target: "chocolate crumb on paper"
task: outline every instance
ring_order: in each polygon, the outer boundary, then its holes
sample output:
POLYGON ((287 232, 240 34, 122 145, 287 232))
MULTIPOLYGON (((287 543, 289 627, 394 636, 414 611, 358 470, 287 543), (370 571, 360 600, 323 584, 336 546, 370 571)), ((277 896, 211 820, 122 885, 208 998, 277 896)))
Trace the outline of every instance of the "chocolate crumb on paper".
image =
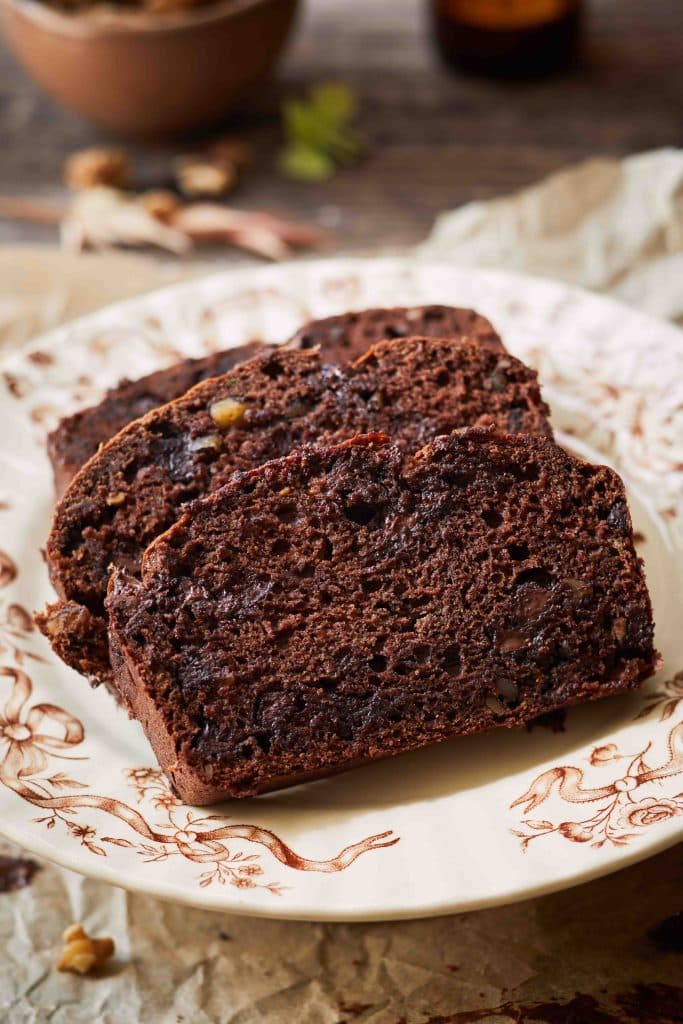
MULTIPOLYGON (((631 1024, 631 1020, 640 1024, 681 1024, 683 1020, 683 988, 662 983, 637 984, 629 991, 615 995, 614 1000, 624 1013, 623 1020, 631 1024)), ((620 1024, 623 1018, 618 1018, 620 1024)))
POLYGON ((374 1004, 370 1003, 352 1002, 344 1002, 339 1004, 340 1011, 353 1017, 359 1017, 367 1011, 373 1008, 374 1004))
POLYGON ((661 953, 683 953, 683 910, 661 920, 653 926, 647 933, 649 939, 661 953))
POLYGON ((34 861, 26 858, 9 856, 0 856, 0 893, 5 893, 25 888, 30 884, 34 875, 39 869, 39 865, 34 861))
POLYGON ((524 1003, 515 1001, 508 1001, 495 1006, 430 1017, 423 1024, 475 1024, 502 1018, 518 1024, 537 1022, 541 1024, 680 1024, 683 1020, 683 988, 654 982, 654 984, 636 984, 628 992, 614 994, 609 1001, 611 1006, 589 994, 579 993, 567 1001, 553 1000, 524 1003))

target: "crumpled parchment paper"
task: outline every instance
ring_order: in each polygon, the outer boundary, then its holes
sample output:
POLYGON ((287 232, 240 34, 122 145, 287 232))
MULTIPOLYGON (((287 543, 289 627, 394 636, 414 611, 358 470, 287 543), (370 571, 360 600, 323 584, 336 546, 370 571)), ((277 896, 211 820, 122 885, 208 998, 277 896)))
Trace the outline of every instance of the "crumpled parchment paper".
MULTIPOLYGON (((492 1008, 484 1019, 497 1023, 531 1019, 578 1024, 611 1024, 612 1018, 513 1016, 518 1007, 534 1007, 555 997, 566 1005, 580 992, 613 1012, 623 998, 657 998, 659 985, 681 984, 680 953, 659 953, 646 932, 674 910, 683 890, 683 859, 678 848, 611 877, 535 901, 468 914, 423 921, 350 925, 279 922, 227 916, 166 904, 146 896, 133 895, 46 865, 28 889, 0 898, 0 1020, 13 1024, 220 1024, 339 1024, 393 1024, 458 1020, 457 1012, 479 1008, 492 1008), (84 978, 54 972, 61 929, 76 919, 85 919, 90 932, 115 936, 119 951, 104 976, 84 978), (509 1001, 514 1009, 498 1015, 495 1008, 509 1001), (645 985, 645 992, 634 996, 634 985, 645 985)), ((663 1015, 634 1018, 652 1024, 671 1024, 663 1015)), ((613 1021, 631 1024, 631 1017, 618 1015, 613 1021)))
POLYGON ((517 194, 487 202, 474 202, 439 217, 427 241, 417 248, 419 257, 450 260, 465 265, 503 267, 559 279, 594 290, 607 292, 651 314, 665 318, 683 320, 683 150, 665 149, 632 156, 623 160, 593 159, 559 172, 517 194))
MULTIPOLYGON (((238 918, 174 906, 107 886, 45 864, 27 889, 0 895, 0 1021, 4 1024, 328 1024, 402 1024, 482 1021, 662 1022, 683 1020, 680 953, 658 949, 647 931, 680 908, 683 885, 683 858, 680 846, 614 876, 563 893, 509 907, 427 921, 356 925, 323 925, 238 918), (54 972, 63 929, 81 919, 91 933, 115 937, 117 957, 100 977, 84 978, 54 972)), ((473 265, 497 265, 539 273, 610 292, 650 312, 683 319, 683 152, 670 150, 636 156, 622 162, 595 160, 561 173, 514 197, 470 205, 442 216, 417 255, 473 265)), ((119 297, 127 297, 173 279, 168 270, 138 257, 106 255, 77 260, 58 253, 25 249, 0 252, 0 353, 21 344, 36 332, 119 297)), ((0 841, 0 853, 19 852, 0 841)))

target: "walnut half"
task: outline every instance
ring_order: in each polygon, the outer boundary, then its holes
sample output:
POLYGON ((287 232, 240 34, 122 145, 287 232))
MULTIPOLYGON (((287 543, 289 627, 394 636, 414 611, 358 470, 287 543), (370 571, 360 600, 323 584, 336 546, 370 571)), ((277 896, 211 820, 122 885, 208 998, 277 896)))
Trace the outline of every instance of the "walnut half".
POLYGON ((221 196, 232 190, 237 183, 237 170, 232 166, 211 161, 207 158, 187 156, 178 158, 175 164, 175 171, 177 183, 180 190, 186 197, 221 196))
POLYGON ((114 954, 115 948, 114 942, 110 937, 100 938, 91 938, 79 922, 70 926, 63 934, 64 948, 55 968, 60 971, 77 973, 83 975, 95 970, 114 954))
POLYGON ((117 188, 124 188, 128 185, 130 176, 128 160, 125 152, 121 149, 91 148, 76 152, 67 159, 64 168, 65 183, 73 190, 80 190, 102 185, 117 188))
POLYGON ((246 411, 246 406, 230 397, 226 397, 212 403, 209 408, 209 413, 214 422, 222 429, 237 425, 242 422, 246 411))

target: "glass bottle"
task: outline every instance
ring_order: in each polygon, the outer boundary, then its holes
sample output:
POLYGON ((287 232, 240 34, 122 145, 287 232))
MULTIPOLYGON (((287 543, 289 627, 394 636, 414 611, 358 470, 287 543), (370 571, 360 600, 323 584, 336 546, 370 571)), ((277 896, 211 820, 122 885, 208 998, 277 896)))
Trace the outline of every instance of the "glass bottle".
POLYGON ((448 64, 468 72, 495 77, 526 78, 547 74, 567 66, 576 57, 581 19, 582 0, 430 0, 432 23, 438 48, 448 64))

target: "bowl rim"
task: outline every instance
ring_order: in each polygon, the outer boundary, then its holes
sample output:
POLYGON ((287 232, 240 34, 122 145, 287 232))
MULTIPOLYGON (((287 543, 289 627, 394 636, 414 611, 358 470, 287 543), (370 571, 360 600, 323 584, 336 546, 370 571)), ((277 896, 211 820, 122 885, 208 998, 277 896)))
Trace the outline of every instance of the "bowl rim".
POLYGON ((56 34, 73 37, 92 37, 123 34, 163 35, 223 21, 245 14, 255 9, 287 4, 293 12, 301 0, 211 0, 202 6, 183 11, 153 14, 149 12, 124 9, 116 12, 113 2, 109 8, 104 0, 103 5, 112 12, 110 17, 92 18, 80 14, 63 11, 40 0, 0 0, 0 5, 21 15, 43 29, 56 34))

